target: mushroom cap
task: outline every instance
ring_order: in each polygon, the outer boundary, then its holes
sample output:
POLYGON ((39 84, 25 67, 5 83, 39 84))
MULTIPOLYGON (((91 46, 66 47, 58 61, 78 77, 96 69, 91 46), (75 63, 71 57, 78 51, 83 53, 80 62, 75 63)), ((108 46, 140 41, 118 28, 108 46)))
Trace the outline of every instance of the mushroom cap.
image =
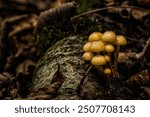
POLYGON ((116 41, 116 34, 112 31, 108 31, 104 32, 101 38, 101 40, 103 40, 105 42, 112 43, 116 41))
POLYGON ((86 52, 86 51, 90 51, 90 48, 91 42, 86 42, 83 47, 83 51, 86 52))
POLYGON ((108 74, 107 75, 111 74, 111 69, 109 68, 105 68, 104 70, 104 74, 108 74))
POLYGON ((102 65, 106 64, 106 60, 104 56, 100 55, 95 55, 97 56, 94 56, 91 60, 92 65, 96 65, 97 66, 98 65, 102 65))
POLYGON ((126 38, 122 35, 117 35, 116 40, 116 45, 126 45, 127 43, 126 38))
POLYGON ((96 41, 101 40, 102 34, 103 33, 98 32, 95 32, 91 33, 88 39, 88 41, 92 42, 90 41, 96 41))
POLYGON ((109 62, 110 61, 110 57, 108 55, 104 55, 104 56, 106 60, 106 62, 109 62))
POLYGON ((111 44, 106 44, 105 47, 105 51, 110 53, 111 52, 115 51, 115 49, 113 45, 111 44))
POLYGON ((99 52, 104 51, 104 47, 105 47, 103 42, 100 40, 98 41, 93 41, 90 46, 90 51, 93 52, 99 52))
POLYGON ((85 52, 82 57, 84 60, 89 60, 87 61, 91 60, 94 55, 92 52, 85 52))

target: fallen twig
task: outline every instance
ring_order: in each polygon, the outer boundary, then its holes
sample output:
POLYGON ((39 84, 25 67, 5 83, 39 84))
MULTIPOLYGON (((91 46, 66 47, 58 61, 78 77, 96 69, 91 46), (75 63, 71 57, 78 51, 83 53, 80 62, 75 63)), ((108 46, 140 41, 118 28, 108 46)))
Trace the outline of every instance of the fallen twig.
POLYGON ((77 15, 71 18, 71 20, 77 19, 78 18, 82 16, 94 13, 106 10, 115 9, 113 8, 121 9, 128 8, 141 10, 146 12, 150 13, 150 10, 149 10, 142 8, 134 6, 110 6, 108 7, 100 8, 90 11, 77 15))

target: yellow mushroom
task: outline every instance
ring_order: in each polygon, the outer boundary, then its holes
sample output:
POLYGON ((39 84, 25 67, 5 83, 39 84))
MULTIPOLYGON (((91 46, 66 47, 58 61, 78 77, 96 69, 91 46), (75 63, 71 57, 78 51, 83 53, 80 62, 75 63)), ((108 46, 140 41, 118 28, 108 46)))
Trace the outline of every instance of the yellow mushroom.
POLYGON ((95 32, 91 33, 88 39, 88 41, 92 42, 90 41, 96 41, 101 40, 102 34, 103 33, 98 32, 95 32))
POLYGON ((90 51, 90 48, 91 42, 88 42, 84 44, 83 49, 84 52, 90 51))
POLYGON ((110 57, 108 55, 104 55, 104 59, 105 57, 106 62, 110 62, 110 57))
POLYGON ((93 41, 90 46, 90 51, 93 52, 99 52, 104 51, 104 43, 100 40, 98 41, 93 41))
POLYGON ((106 64, 106 60, 104 56, 100 55, 95 55, 97 56, 94 56, 91 60, 92 65, 96 65, 94 66, 101 65, 105 65, 106 64))
MULTIPOLYGON (((111 53, 115 51, 115 49, 113 45, 111 44, 106 44, 105 46, 105 50, 107 53, 110 59, 111 56, 111 53)), ((109 61, 109 65, 112 72, 113 75, 114 73, 114 71, 112 65, 112 61, 109 61)))
POLYGON ((101 38, 102 41, 109 43, 114 43, 116 40, 116 34, 112 31, 107 31, 105 32, 104 32, 101 38))
POLYGON ((117 45, 115 55, 114 68, 114 73, 115 71, 114 76, 115 77, 119 77, 118 70, 118 57, 120 49, 121 44, 122 45, 126 45, 127 43, 127 42, 125 37, 121 35, 117 35, 115 44, 117 45))
POLYGON ((111 69, 109 68, 105 68, 104 70, 104 74, 109 75, 111 74, 111 69))
POLYGON ((117 35, 116 39, 116 43, 114 44, 119 45, 126 45, 127 43, 126 38, 122 35, 117 35))
POLYGON ((109 88, 112 88, 111 79, 110 75, 113 74, 110 72, 112 72, 110 68, 105 68, 104 71, 104 73, 107 77, 108 84, 109 88))
POLYGON ((90 61, 94 55, 92 52, 85 52, 82 57, 85 61, 86 60, 90 61))
POLYGON ((111 53, 111 52, 115 51, 115 49, 113 45, 111 44, 106 44, 105 46, 105 50, 107 53, 111 53))

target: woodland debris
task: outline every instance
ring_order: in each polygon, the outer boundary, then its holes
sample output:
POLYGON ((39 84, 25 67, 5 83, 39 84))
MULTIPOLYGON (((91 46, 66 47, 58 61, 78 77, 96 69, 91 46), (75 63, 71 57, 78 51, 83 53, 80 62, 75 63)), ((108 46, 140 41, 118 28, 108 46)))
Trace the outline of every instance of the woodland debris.
POLYGON ((145 86, 148 86, 150 82, 150 76, 149 78, 150 74, 149 76, 149 70, 147 69, 145 70, 144 70, 134 75, 125 82, 129 85, 129 87, 145 86))
POLYGON ((142 86, 141 85, 141 89, 148 95, 148 99, 150 99, 150 87, 142 86))
MULTIPOLYGON (((32 14, 28 14, 30 15, 24 15, 13 17, 9 19, 7 19, 3 22, 1 30, 3 31, 1 31, 0 44, 0 71, 2 71, 3 70, 6 63, 7 58, 10 53, 11 53, 14 48, 11 51, 10 49, 11 47, 16 46, 17 46, 17 45, 14 44, 16 44, 15 40, 17 41, 16 39, 14 40, 10 38, 16 38, 15 34, 16 36, 19 33, 23 32, 25 29, 26 31, 34 28, 36 24, 37 20, 37 16, 36 16, 32 14)), ((15 55, 16 57, 21 53, 25 50, 23 49, 21 50, 20 46, 19 48, 18 55, 17 54, 15 55)), ((18 45, 19 46, 22 44, 18 44, 18 45)), ((24 48, 24 45, 23 46, 24 48)))

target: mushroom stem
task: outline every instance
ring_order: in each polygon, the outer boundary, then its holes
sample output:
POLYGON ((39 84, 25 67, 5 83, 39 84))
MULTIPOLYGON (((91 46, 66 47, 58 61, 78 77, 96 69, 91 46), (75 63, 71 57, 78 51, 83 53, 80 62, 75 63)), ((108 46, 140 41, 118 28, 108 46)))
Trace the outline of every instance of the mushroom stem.
POLYGON ((114 65, 114 72, 113 77, 117 77, 118 78, 119 77, 118 68, 118 57, 120 49, 120 45, 117 45, 115 56, 114 65))
MULTIPOLYGON (((113 75, 114 73, 114 69, 112 67, 112 61, 110 59, 110 62, 108 64, 112 72, 113 75)), ((111 58, 111 53, 107 52, 109 53, 107 53, 110 58, 111 58)))
POLYGON ((110 88, 112 88, 111 79, 110 75, 107 75, 107 80, 109 89, 110 88))
POLYGON ((100 66, 96 65, 94 67, 96 68, 99 73, 103 74, 103 68, 100 64, 100 66))

